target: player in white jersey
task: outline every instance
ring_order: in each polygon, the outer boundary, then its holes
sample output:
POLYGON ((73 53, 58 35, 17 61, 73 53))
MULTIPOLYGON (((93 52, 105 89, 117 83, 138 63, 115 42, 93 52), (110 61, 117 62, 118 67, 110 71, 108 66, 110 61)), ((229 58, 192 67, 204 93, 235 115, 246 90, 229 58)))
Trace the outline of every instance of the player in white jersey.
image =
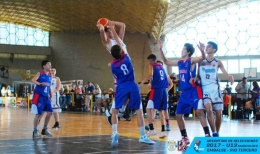
MULTIPOLYGON (((104 27, 104 26, 98 23, 97 22, 97 26, 100 32, 102 43, 106 48, 109 53, 111 53, 111 50, 112 46, 117 45, 118 45, 117 41, 115 39, 111 30, 111 28, 115 28, 114 27, 110 27, 108 26, 104 27)), ((121 22, 115 21, 110 21, 108 22, 112 24, 108 24, 110 25, 114 25, 118 27, 119 27, 119 31, 118 36, 119 36, 119 40, 121 43, 122 48, 126 51, 127 51, 127 48, 123 41, 124 36, 125 32, 125 24, 121 22)), ((125 114, 126 104, 127 106, 128 100, 122 107, 119 111, 119 112, 118 116, 122 118, 127 121, 131 121, 130 116, 125 114)), ((111 125, 112 125, 111 120, 112 107, 113 109, 115 104, 113 100, 112 105, 112 106, 109 112, 107 109, 106 112, 107 122, 111 125)), ((114 81, 115 91, 116 89, 116 80, 114 80, 114 81)))
POLYGON ((220 69, 228 80, 229 81, 233 84, 234 80, 233 76, 229 75, 224 67, 222 61, 214 57, 214 54, 217 52, 218 48, 217 44, 214 42, 209 41, 206 48, 206 58, 202 61, 200 62, 199 67, 199 73, 198 73, 201 80, 203 95, 203 101, 208 117, 208 121, 209 123, 214 137, 218 137, 222 119, 223 101, 219 83, 218 73, 218 69, 220 69), (213 113, 213 109, 216 113, 216 120, 214 120, 213 113))
POLYGON ((56 69, 54 68, 52 68, 51 71, 53 77, 51 83, 51 88, 52 96, 51 103, 53 111, 53 113, 55 120, 55 125, 51 128, 60 128, 59 121, 59 114, 61 111, 61 109, 59 101, 60 94, 59 91, 61 87, 61 85, 60 78, 54 75, 56 75, 56 69))

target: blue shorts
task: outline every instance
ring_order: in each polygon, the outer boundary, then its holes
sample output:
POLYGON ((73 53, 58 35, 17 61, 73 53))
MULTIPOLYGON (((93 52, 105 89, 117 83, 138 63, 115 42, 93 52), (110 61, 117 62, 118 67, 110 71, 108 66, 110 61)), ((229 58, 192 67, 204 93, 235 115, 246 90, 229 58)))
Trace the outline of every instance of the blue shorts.
POLYGON ((153 108, 159 110, 167 110, 167 108, 168 100, 167 102, 168 93, 166 89, 167 88, 162 88, 158 89, 151 89, 151 90, 148 103, 147 108, 153 108))
POLYGON ((50 99, 49 97, 43 96, 36 93, 35 93, 33 97, 32 104, 35 104, 37 107, 37 114, 40 115, 41 115, 43 111, 49 112, 53 112, 53 111, 50 99))
POLYGON ((115 94, 115 109, 120 109, 127 99, 129 99, 129 101, 128 108, 133 109, 141 109, 141 96, 140 91, 138 85, 134 82, 125 82, 123 83, 117 84, 117 86, 115 94))
POLYGON ((176 112, 176 114, 181 114, 190 113, 192 108, 194 108, 196 110, 198 109, 199 95, 197 90, 195 86, 194 88, 187 89, 182 91, 182 93, 178 101, 176 112))

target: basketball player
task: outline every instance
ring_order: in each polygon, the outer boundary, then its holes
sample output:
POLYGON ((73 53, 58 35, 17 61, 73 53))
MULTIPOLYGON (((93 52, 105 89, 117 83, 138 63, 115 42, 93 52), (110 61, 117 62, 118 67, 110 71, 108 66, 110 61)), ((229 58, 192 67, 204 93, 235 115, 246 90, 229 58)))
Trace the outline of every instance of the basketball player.
MULTIPOLYGON (((117 147, 118 145, 119 134, 117 131, 118 117, 117 119, 118 113, 118 109, 121 108, 126 99, 129 99, 129 108, 135 109, 136 111, 138 124, 140 131, 141 136, 140 137, 139 142, 150 144, 154 144, 155 142, 149 139, 145 134, 144 121, 142 109, 141 98, 139 88, 137 84, 135 83, 134 72, 130 57, 128 55, 127 51, 125 51, 120 42, 120 40, 116 33, 114 29, 111 29, 114 36, 119 45, 114 45, 111 49, 111 55, 112 55, 114 59, 110 64, 109 62, 109 67, 111 68, 113 75, 116 78, 117 82, 116 92, 115 99, 115 106, 112 110, 112 134, 111 139, 112 137, 112 141, 111 143, 112 147, 117 147)), ((110 26, 113 23, 109 23, 110 26)))
POLYGON ((219 68, 231 83, 232 85, 234 81, 234 80, 233 76, 229 75, 224 67, 222 62, 218 59, 214 57, 214 55, 217 51, 218 49, 218 45, 214 42, 209 41, 206 48, 206 52, 207 56, 204 60, 200 62, 199 67, 199 75, 202 85, 204 107, 205 107, 207 113, 208 119, 213 135, 213 137, 218 137, 222 119, 223 102, 222 95, 220 89, 218 74, 218 70, 219 68), (214 123, 213 109, 216 113, 216 120, 214 123))
POLYGON ((162 127, 161 134, 158 136, 161 138, 166 137, 165 126, 165 119, 164 112, 166 112, 168 104, 167 97, 168 97, 168 93, 169 87, 170 89, 169 84, 171 81, 169 77, 166 73, 162 65, 156 62, 156 57, 153 53, 147 57, 149 65, 149 75, 140 83, 140 87, 147 81, 151 78, 151 91, 149 99, 146 110, 147 110, 147 114, 149 125, 150 130, 148 134, 146 135, 151 136, 152 136, 157 134, 153 126, 153 114, 152 110, 156 108, 159 112, 162 127))
MULTIPOLYGON (((167 109, 168 110, 164 111, 165 120, 166 124, 166 131, 171 131, 171 128, 169 122, 169 117, 168 108, 168 104, 167 105, 167 109)), ((169 82, 169 86, 169 88, 168 86, 167 91, 171 90, 172 86, 173 88, 173 83, 171 79, 167 81, 169 82)), ((163 62, 158 60, 157 61, 155 61, 163 66, 163 62)), ((168 74, 166 75, 170 78, 168 74)), ((168 98, 167 101, 168 102, 168 98)), ((155 114, 154 115, 155 117, 155 114)))
POLYGON ((41 64, 43 69, 34 76, 31 81, 36 85, 32 102, 32 106, 31 111, 36 114, 34 118, 34 125, 33 138, 41 138, 41 135, 38 133, 37 126, 40 119, 40 117, 44 111, 48 113, 47 114, 45 118, 44 126, 42 130, 41 134, 44 135, 51 137, 53 137, 53 135, 48 131, 47 127, 53 111, 52 109, 51 102, 52 94, 50 88, 51 84, 52 76, 50 72, 51 68, 51 61, 49 60, 43 60, 41 64))
POLYGON ((202 55, 199 57, 191 58, 195 50, 192 44, 186 43, 185 43, 181 53, 182 57, 182 59, 180 60, 168 61, 163 52, 161 42, 159 41, 158 43, 160 50, 161 55, 163 60, 166 65, 171 66, 178 66, 179 70, 180 83, 182 88, 182 93, 178 101, 178 103, 176 111, 176 117, 177 121, 182 137, 181 142, 182 140, 183 145, 188 145, 190 142, 186 132, 185 123, 183 116, 186 113, 190 113, 190 112, 193 107, 196 111, 198 117, 204 130, 205 136, 209 136, 209 128, 208 128, 205 116, 203 112, 197 110, 199 103, 201 106, 202 102, 200 99, 202 96, 201 91, 199 91, 195 85, 190 83, 190 79, 195 77, 196 75, 196 63, 198 63, 202 61, 205 57, 205 53, 204 52, 205 47, 201 42, 198 46, 200 50, 202 55))
POLYGON ((52 103, 53 114, 55 119, 55 123, 53 127, 51 128, 60 128, 59 121, 59 114, 61 111, 61 109, 59 101, 60 94, 59 91, 61 87, 61 85, 60 78, 56 76, 56 69, 54 68, 51 69, 52 75, 51 90, 52 94, 51 105, 52 103))
MULTIPOLYGON (((105 27, 101 24, 97 23, 97 26, 100 32, 102 43, 109 53, 111 53, 111 50, 112 46, 117 45, 119 45, 118 44, 114 37, 115 37, 112 32, 112 28, 113 30, 115 26, 119 27, 119 31, 118 35, 119 37, 119 41, 122 47, 127 51, 127 48, 123 41, 124 36, 125 32, 125 24, 121 22, 115 21, 108 21, 114 25, 112 27, 107 26, 105 27)), ((119 117, 121 117, 127 121, 131 121, 130 117, 125 114, 125 110, 127 105, 127 103, 125 103, 121 106, 123 107, 120 109, 119 117)), ((110 109, 110 111, 106 110, 106 114, 107 122, 111 125, 112 125, 111 121, 111 117, 112 109, 114 106, 114 102, 112 102, 112 106, 110 109)), ((116 84, 117 86, 116 79, 114 79, 114 83, 115 89, 116 91, 116 84)))

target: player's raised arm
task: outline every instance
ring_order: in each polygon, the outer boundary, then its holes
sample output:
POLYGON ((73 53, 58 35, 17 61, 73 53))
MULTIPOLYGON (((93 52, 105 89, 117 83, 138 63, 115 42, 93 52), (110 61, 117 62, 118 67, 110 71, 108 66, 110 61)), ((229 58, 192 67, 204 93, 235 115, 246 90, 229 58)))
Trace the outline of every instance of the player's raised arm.
POLYGON ((125 32, 125 26, 126 28, 125 23, 117 21, 110 21, 112 24, 118 27, 119 27, 119 33, 118 34, 119 38, 123 41, 125 32))
POLYGON ((232 75, 229 75, 224 67, 223 62, 222 64, 221 60, 218 60, 218 64, 220 69, 224 75, 225 75, 229 82, 230 80, 231 84, 232 86, 234 82, 234 79, 232 75))
POLYGON ((200 41, 198 45, 197 45, 201 52, 201 56, 200 57, 196 57, 192 58, 192 63, 195 64, 193 63, 198 63, 204 60, 205 58, 205 54, 204 49, 205 51, 205 45, 202 43, 200 41))
POLYGON ((169 85, 167 89, 168 92, 173 86, 173 83, 168 74, 167 76, 167 80, 168 78, 169 85))
MULTIPOLYGON (((117 45, 119 45, 121 47, 122 51, 124 54, 128 54, 128 52, 126 50, 122 45, 122 41, 119 37, 114 28, 111 28, 111 30, 115 39, 117 43, 117 45)), ((109 27, 114 27, 113 23, 112 23, 109 21, 108 23, 109 27)))
POLYGON ((108 39, 105 33, 105 27, 101 24, 98 23, 97 26, 100 32, 100 36, 101 36, 102 43, 104 46, 108 43, 108 39))
POLYGON ((169 66, 177 66, 178 65, 178 61, 176 60, 170 61, 166 58, 162 49, 162 45, 161 41, 158 41, 158 45, 162 59, 165 64, 169 66))
POLYGON ((140 87, 143 86, 144 83, 150 79, 153 75, 153 69, 152 65, 149 65, 149 72, 148 76, 144 79, 143 80, 139 85, 140 87))

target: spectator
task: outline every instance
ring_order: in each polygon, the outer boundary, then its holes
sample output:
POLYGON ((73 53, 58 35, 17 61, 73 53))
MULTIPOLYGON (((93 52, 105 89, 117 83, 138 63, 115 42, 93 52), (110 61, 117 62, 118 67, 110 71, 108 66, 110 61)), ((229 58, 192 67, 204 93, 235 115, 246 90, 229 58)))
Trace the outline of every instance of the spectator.
POLYGON ((3 86, 1 90, 1 94, 3 98, 4 97, 6 96, 6 88, 3 86))
POLYGON ((11 90, 11 86, 8 84, 6 88, 6 94, 8 97, 12 96, 11 90))
POLYGON ((68 105, 71 105, 72 103, 72 95, 69 89, 69 87, 70 86, 66 85, 63 93, 64 94, 66 95, 65 108, 66 111, 68 109, 68 105))
POLYGON ((70 92, 73 93, 76 91, 76 86, 73 82, 70 92))
POLYGON ((94 103, 96 108, 93 109, 98 113, 100 113, 100 108, 101 108, 100 104, 101 100, 101 90, 98 84, 95 85, 95 90, 94 88, 93 93, 95 97, 95 103, 94 103))
POLYGON ((252 101, 253 111, 253 117, 250 119, 255 119, 256 113, 256 102, 258 101, 260 90, 258 83, 256 81, 253 81, 252 85, 253 83, 253 88, 251 92, 252 98, 251 103, 252 101))
POLYGON ((224 104, 223 115, 229 116, 227 115, 229 115, 228 112, 230 110, 228 110, 230 98, 227 94, 228 94, 227 90, 224 90, 223 92, 224 96, 223 94, 223 99, 224 103, 222 104, 224 104))
POLYGON ((85 97, 85 101, 84 105, 86 106, 85 109, 89 111, 90 109, 90 102, 93 92, 94 88, 95 88, 93 84, 91 83, 93 82, 88 82, 88 84, 86 92, 87 95, 85 97))
POLYGON ((225 90, 226 90, 228 95, 230 95, 232 90, 231 86, 230 88, 228 84, 227 83, 225 90))
POLYGON ((60 92, 60 96, 59 100, 61 109, 63 109, 65 107, 66 103, 66 96, 64 92, 65 90, 62 84, 61 83, 61 87, 59 91, 60 92))
MULTIPOLYGON (((245 77, 243 77, 241 82, 238 83, 235 89, 238 94, 237 95, 237 99, 238 109, 241 108, 241 109, 245 109, 245 104, 248 98, 249 86, 247 83, 247 78, 245 77)), ((244 113, 244 117, 246 117, 245 112, 244 113)))

